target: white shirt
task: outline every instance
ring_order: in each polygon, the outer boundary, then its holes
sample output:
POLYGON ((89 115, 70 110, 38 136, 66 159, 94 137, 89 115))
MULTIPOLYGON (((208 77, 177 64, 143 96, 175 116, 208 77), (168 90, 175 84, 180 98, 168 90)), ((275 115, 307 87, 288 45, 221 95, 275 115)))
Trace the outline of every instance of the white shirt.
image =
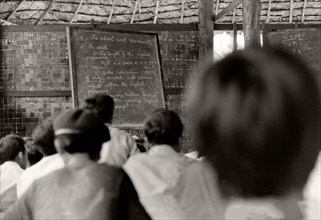
POLYGON ((137 191, 140 201, 149 215, 154 219, 222 219, 222 206, 220 202, 220 197, 215 179, 214 173, 205 162, 201 162, 196 160, 190 159, 178 153, 171 147, 167 145, 158 145, 153 147, 146 153, 137 155, 130 157, 123 167, 131 179, 137 191))
POLYGON ((139 149, 138 149, 135 141, 131 136, 131 135, 124 131, 123 131, 111 126, 111 125, 107 124, 110 133, 111 139, 110 141, 104 143, 101 150, 99 163, 105 163, 109 165, 120 167, 122 167, 126 161, 129 157, 135 154, 140 153, 139 149))
POLYGON ((56 170, 64 167, 64 163, 60 155, 59 154, 56 154, 48 156, 42 158, 39 162, 28 168, 26 170, 20 177, 17 182, 17 195, 19 199, 28 188, 30 186, 31 186, 36 179, 43 177, 52 172, 56 170))
POLYGON ((17 198, 16 193, 16 184, 18 179, 24 171, 20 166, 19 164, 13 161, 8 161, 0 165, 0 212, 2 212, 10 206, 10 205, 14 203, 17 198))
POLYGON ((311 173, 309 177, 306 185, 303 191, 304 199, 305 213, 306 219, 321 219, 321 189, 320 191, 321 185, 321 152, 320 152, 315 166, 311 173))

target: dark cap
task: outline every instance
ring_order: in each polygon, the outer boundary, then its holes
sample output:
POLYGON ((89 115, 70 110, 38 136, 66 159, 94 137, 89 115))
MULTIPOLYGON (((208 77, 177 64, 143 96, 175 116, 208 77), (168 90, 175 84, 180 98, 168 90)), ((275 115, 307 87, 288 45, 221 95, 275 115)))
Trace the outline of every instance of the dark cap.
POLYGON ((91 112, 87 110, 83 110, 77 109, 78 110, 73 110, 65 112, 61 114, 54 120, 53 125, 55 133, 55 136, 64 135, 64 134, 71 135, 77 135, 88 136, 95 139, 98 139, 104 142, 110 140, 110 135, 108 129, 104 123, 96 114, 91 112))

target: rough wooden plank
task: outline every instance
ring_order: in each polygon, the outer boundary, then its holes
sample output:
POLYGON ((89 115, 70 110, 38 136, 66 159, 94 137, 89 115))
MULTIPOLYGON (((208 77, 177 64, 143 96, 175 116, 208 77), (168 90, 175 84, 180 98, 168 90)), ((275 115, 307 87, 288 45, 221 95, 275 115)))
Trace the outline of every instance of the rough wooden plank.
POLYGON ((245 47, 258 46, 260 45, 260 18, 261 4, 260 0, 243 0, 243 28, 245 43, 245 47))
POLYGON ((235 0, 232 2, 218 14, 215 16, 214 17, 214 22, 215 22, 219 21, 222 17, 230 12, 235 8, 242 3, 242 0, 235 0))
POLYGON ((214 30, 213 13, 213 1, 203 0, 199 0, 198 4, 199 8, 199 38, 199 59, 201 60, 205 58, 206 57, 211 56, 213 59, 213 34, 214 30))

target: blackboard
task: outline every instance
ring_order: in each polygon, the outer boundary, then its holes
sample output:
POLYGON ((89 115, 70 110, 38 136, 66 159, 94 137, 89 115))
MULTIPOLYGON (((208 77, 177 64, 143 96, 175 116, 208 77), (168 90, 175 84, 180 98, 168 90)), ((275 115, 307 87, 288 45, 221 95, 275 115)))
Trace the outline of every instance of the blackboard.
POLYGON ((164 93, 159 51, 157 34, 118 31, 96 30, 90 30, 67 28, 68 41, 70 58, 70 63, 72 78, 72 93, 75 107, 81 107, 83 102, 87 97, 97 93, 106 93, 113 97, 115 102, 113 125, 121 127, 130 127, 137 128, 141 127, 146 117, 153 109, 165 107, 164 93))
POLYGON ((269 45, 274 45, 274 46, 278 45, 285 49, 291 53, 300 56, 308 64, 311 69, 315 74, 320 86, 321 66, 321 29, 292 29, 290 30, 281 30, 269 32, 268 31, 265 37, 265 42, 269 45))

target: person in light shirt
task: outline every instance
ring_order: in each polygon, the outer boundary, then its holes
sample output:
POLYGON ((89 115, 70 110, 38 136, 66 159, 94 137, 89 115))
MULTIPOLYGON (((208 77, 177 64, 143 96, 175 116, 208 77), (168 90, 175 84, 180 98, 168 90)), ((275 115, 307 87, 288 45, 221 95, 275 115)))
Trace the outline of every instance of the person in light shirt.
POLYGON ((220 204, 217 202, 219 194, 212 186, 215 185, 215 178, 210 171, 208 164, 186 157, 180 153, 181 149, 180 140, 183 130, 183 125, 178 115, 173 111, 162 109, 157 109, 147 119, 144 125, 144 131, 150 149, 145 153, 138 154, 130 157, 123 167, 130 178, 138 194, 140 202, 144 207, 146 211, 152 219, 210 219, 214 216, 218 216, 220 212, 220 204))
POLYGON ((53 122, 53 118, 48 118, 41 123, 33 130, 32 136, 33 142, 37 149, 41 152, 44 157, 38 162, 32 166, 26 169, 24 173, 20 177, 17 182, 17 195, 19 199, 23 194, 34 182, 36 180, 47 175, 52 172, 65 166, 60 155, 58 155, 56 149, 54 145, 54 135, 53 122))
POLYGON ((2 213, 12 205, 17 199, 16 186, 18 178, 22 175, 27 164, 27 158, 25 153, 24 140, 19 136, 15 134, 10 134, 0 139, 0 213, 2 213))

